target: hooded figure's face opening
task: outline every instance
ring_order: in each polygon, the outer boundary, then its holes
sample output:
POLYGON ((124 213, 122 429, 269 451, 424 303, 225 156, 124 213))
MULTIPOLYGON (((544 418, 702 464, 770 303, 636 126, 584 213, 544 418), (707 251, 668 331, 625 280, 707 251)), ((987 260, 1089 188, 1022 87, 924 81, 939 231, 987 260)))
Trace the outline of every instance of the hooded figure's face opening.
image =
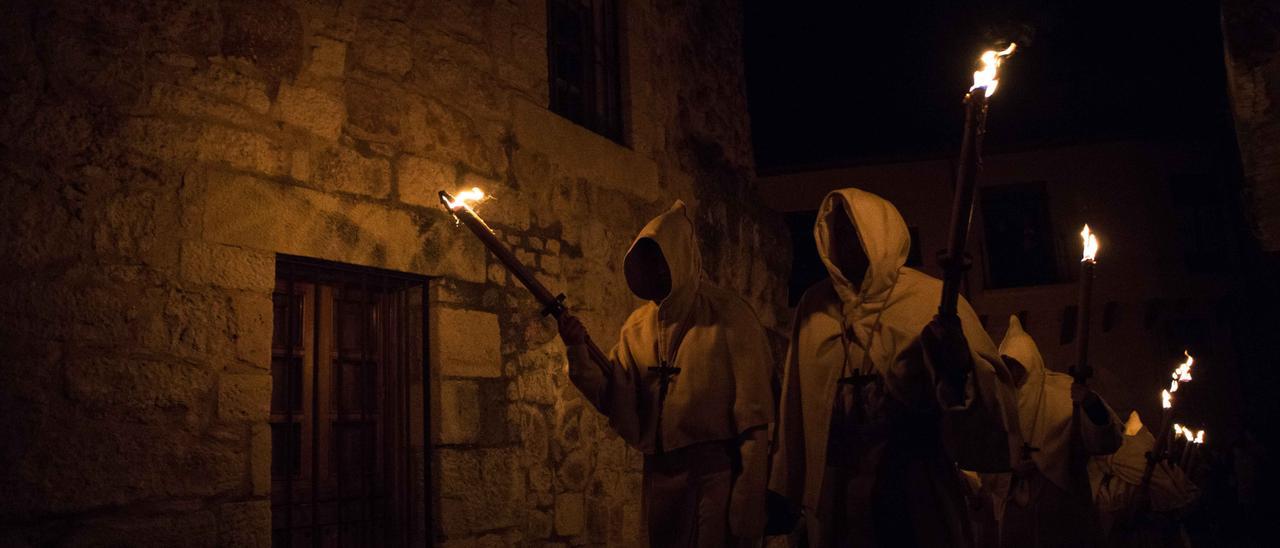
POLYGON ((660 302, 670 294, 672 287, 672 279, 669 265, 659 245, 655 240, 648 238, 638 240, 626 258, 624 268, 627 282, 632 292, 640 298, 656 302, 660 302))
POLYGON ((1007 355, 1002 355, 1001 357, 1010 373, 1015 386, 1020 387, 1024 385, 1028 376, 1028 370, 1022 363, 1015 358, 1007 355))
POLYGON ((843 206, 832 209, 828 222, 830 234, 830 259, 855 289, 860 288, 870 265, 869 260, 862 246, 858 232, 843 206))

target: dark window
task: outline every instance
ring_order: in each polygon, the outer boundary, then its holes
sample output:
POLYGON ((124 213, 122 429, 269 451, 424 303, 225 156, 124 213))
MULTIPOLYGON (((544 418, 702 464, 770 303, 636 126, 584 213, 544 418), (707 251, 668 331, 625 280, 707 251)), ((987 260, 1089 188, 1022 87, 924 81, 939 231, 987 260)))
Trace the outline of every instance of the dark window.
POLYGON ((1118 321, 1119 310, 1117 301, 1109 301, 1104 305, 1103 316, 1103 332, 1106 333, 1111 331, 1116 325, 1118 321))
POLYGON ((1075 340, 1077 327, 1077 318, 1078 310, 1076 305, 1072 305, 1064 308, 1063 310, 1060 329, 1060 345, 1064 345, 1069 344, 1075 340))
POLYGON ((547 0, 547 24, 550 110, 618 143, 623 143, 622 126, 618 17, 617 0, 547 0))
POLYGON ((981 203, 985 236, 986 268, 986 288, 993 289, 1039 285, 1059 282, 1055 259, 1047 193, 1043 183, 1022 183, 981 188, 981 203))
POLYGON ((427 392, 424 364, 425 278, 282 256, 277 263, 271 372, 272 510, 273 546, 402 546, 425 543, 428 513, 423 478, 430 477, 423 443, 429 437, 421 425, 429 424, 423 406, 427 392))

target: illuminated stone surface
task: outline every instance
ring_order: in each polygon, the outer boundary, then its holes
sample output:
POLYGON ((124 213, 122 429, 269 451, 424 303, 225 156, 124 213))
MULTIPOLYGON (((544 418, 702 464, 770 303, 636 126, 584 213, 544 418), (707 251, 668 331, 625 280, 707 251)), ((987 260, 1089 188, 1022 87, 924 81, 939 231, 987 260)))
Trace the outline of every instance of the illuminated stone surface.
POLYGON ((140 2, 126 11, 98 2, 70 0, 51 10, 30 3, 6 8, 0 26, 7 97, 0 118, 6 157, 0 175, 0 253, 5 258, 0 295, 0 427, 11 441, 0 447, 0 520, 20 525, 0 531, 0 544, 269 546, 271 434, 266 426, 275 256, 283 253, 433 276, 431 303, 453 309, 432 326, 432 411, 438 518, 431 533, 444 546, 641 544, 639 459, 570 385, 553 321, 541 317, 532 298, 436 202, 435 191, 475 183, 498 196, 480 211, 552 289, 564 292, 605 349, 635 303, 621 278, 621 257, 638 228, 678 197, 695 206, 710 277, 744 294, 775 334, 784 329, 788 236, 780 220, 756 202, 741 60, 741 14, 735 2, 657 7, 626 1, 627 146, 621 146, 548 112, 545 1, 312 3, 294 1, 193 3, 140 2))

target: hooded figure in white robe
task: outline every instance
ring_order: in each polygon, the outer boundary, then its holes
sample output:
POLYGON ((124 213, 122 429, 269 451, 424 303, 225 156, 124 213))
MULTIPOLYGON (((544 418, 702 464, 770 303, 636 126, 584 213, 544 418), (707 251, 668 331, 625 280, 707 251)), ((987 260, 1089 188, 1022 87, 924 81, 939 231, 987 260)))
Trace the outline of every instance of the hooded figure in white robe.
POLYGON ((1016 418, 1011 381, 990 340, 968 303, 961 298, 956 333, 965 368, 960 375, 946 374, 924 349, 922 333, 931 322, 941 301, 941 281, 904 266, 910 245, 908 230, 898 211, 883 198, 851 188, 831 192, 821 204, 814 230, 818 251, 831 277, 808 290, 797 307, 785 369, 769 488, 802 507, 810 546, 971 546, 972 538, 965 498, 967 488, 957 466, 986 473, 1010 469, 1016 418))
POLYGON ((1010 547, 1095 547, 1101 539, 1089 480, 1088 467, 1090 457, 1114 454, 1122 444, 1123 428, 1117 416, 1097 394, 1082 386, 1074 386, 1074 379, 1069 375, 1048 370, 1035 342, 1023 329, 1017 316, 1010 316, 1008 330, 998 350, 1018 385, 1018 411, 1021 436, 1024 442, 1015 471, 990 478, 1001 524, 1002 545, 1010 547), (1079 405, 1073 400, 1073 389, 1077 390, 1079 405))
POLYGON ((668 211, 650 221, 636 238, 623 263, 628 286, 638 297, 650 301, 635 310, 622 327, 617 345, 609 353, 608 374, 592 361, 583 344, 586 334, 576 319, 566 314, 561 319, 561 334, 567 344, 570 379, 626 442, 645 454, 643 501, 651 546, 676 547, 694 546, 719 547, 757 540, 763 535, 768 458, 767 429, 774 415, 772 383, 773 361, 765 332, 749 305, 735 294, 715 286, 704 275, 692 223, 682 202, 677 201, 668 211))
POLYGON ((1126 423, 1122 444, 1114 454, 1093 459, 1089 466, 1089 474, 1106 546, 1163 546, 1180 545, 1181 531, 1176 519, 1181 512, 1192 504, 1200 492, 1176 464, 1162 460, 1154 466, 1146 493, 1142 495, 1142 483, 1147 464, 1147 456, 1155 446, 1155 437, 1143 424, 1137 412, 1132 411, 1126 423))

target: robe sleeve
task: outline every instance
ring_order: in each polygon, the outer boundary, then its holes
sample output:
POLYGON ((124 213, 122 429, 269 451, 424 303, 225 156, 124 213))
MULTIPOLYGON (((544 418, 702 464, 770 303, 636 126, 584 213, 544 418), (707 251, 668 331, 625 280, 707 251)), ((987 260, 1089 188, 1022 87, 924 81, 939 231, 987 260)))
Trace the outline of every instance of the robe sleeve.
POLYGON ((1115 453, 1123 443, 1123 426, 1115 412, 1098 396, 1098 403, 1106 409, 1108 420, 1102 425, 1095 424, 1083 409, 1078 409, 1074 418, 1080 426, 1081 440, 1086 454, 1093 456, 1107 455, 1115 453))
POLYGON ((1015 449, 1021 442, 1017 429, 1016 404, 1016 393, 1009 374, 997 354, 996 347, 982 327, 976 315, 966 301, 960 298, 959 314, 973 360, 973 370, 966 381, 964 397, 959 405, 946 405, 947 400, 940 392, 943 388, 939 382, 938 402, 942 409, 942 436, 944 444, 961 468, 984 473, 1007 471, 1016 460, 1015 449))
POLYGON ((623 440, 634 447, 640 443, 640 420, 637 406, 639 400, 637 392, 642 386, 623 339, 609 351, 607 368, 612 372, 607 378, 602 370, 591 358, 586 345, 574 345, 567 348, 570 380, 596 409, 608 418, 610 425, 623 440))

